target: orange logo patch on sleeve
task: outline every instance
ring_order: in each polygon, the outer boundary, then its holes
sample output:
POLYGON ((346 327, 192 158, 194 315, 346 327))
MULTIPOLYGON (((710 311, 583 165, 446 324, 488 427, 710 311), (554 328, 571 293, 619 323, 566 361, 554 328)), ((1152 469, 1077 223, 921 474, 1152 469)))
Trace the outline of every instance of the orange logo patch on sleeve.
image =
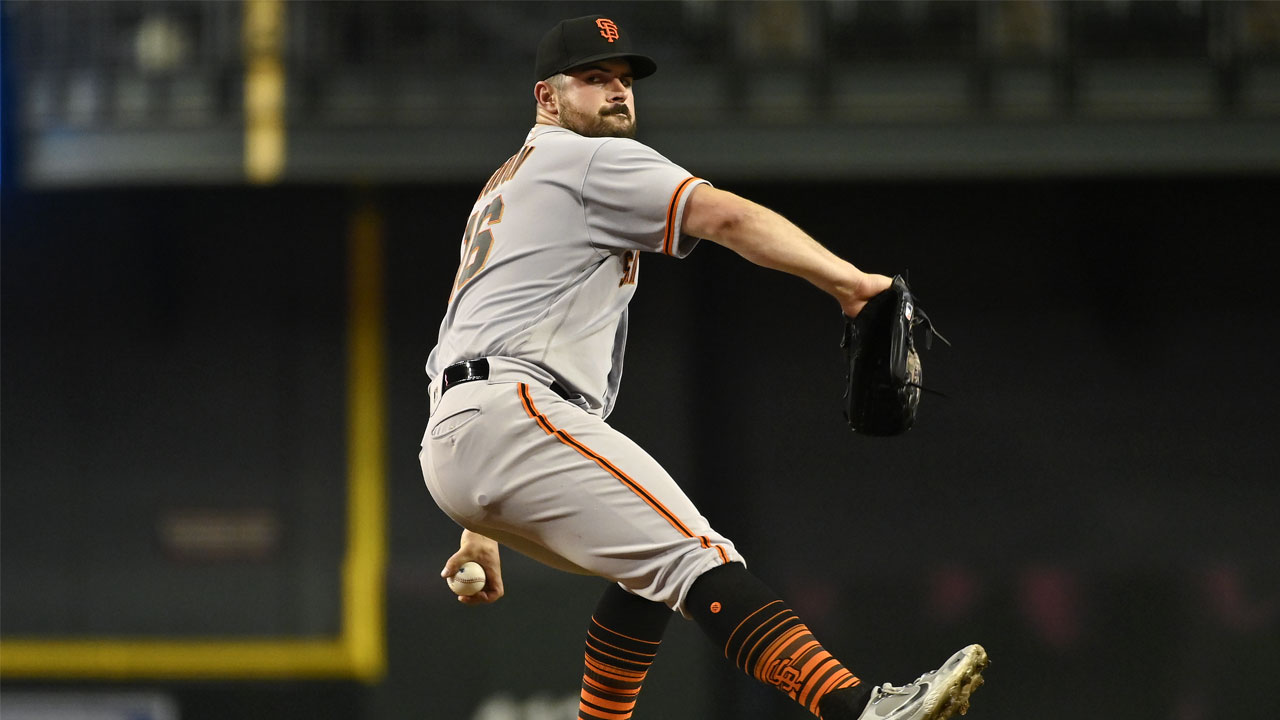
POLYGON ((596 24, 600 29, 601 36, 606 38, 608 42, 612 43, 619 38, 619 29, 612 20, 604 18, 596 19, 596 24))

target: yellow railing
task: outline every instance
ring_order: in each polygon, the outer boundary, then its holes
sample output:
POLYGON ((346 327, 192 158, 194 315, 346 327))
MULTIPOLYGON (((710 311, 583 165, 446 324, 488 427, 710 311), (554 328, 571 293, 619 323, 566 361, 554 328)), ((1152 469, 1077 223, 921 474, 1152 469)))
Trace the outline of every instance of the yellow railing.
POLYGON ((386 561, 384 326, 383 258, 381 217, 373 207, 365 204, 353 217, 348 240, 347 508, 346 547, 341 580, 342 605, 340 633, 336 638, 198 639, 150 639, 104 638, 56 640, 20 637, 0 639, 0 676, 43 678, 354 678, 366 681, 378 680, 385 668, 384 570, 386 561))

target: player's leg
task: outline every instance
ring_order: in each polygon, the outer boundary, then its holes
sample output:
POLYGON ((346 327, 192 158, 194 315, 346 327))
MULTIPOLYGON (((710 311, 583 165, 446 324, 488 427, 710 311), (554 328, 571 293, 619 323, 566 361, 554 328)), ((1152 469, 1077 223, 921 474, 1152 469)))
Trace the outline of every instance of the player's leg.
MULTIPOLYGON (((600 609, 628 607, 638 613, 628 621, 626 611, 617 610, 608 614, 616 645, 630 652, 614 656, 633 664, 659 635, 645 630, 643 608, 672 608, 693 617, 719 646, 728 648, 737 665, 756 679, 776 687, 817 716, 830 693, 845 700, 835 705, 864 707, 870 691, 815 640, 805 625, 766 586, 748 573, 732 543, 714 531, 670 475, 634 442, 594 416, 585 413, 535 386, 522 386, 512 395, 519 400, 521 413, 503 412, 513 423, 500 434, 504 437, 523 437, 516 463, 507 461, 508 453, 488 453, 487 466, 494 477, 504 478, 501 492, 489 492, 482 481, 473 492, 486 496, 481 531, 504 536, 514 547, 537 558, 549 554, 565 561, 621 583, 625 587, 605 596, 600 609)), ((631 711, 628 696, 615 692, 610 706, 583 704, 583 712, 618 711, 621 718, 631 711)), ((619 683, 637 682, 645 666, 613 668, 612 675, 619 683)), ((592 651, 606 656, 609 640, 588 636, 587 670, 592 670, 592 651)), ((590 686, 584 673, 584 699, 590 686)))
POLYGON ((691 586, 683 605, 686 612, 732 664, 751 677, 776 688, 817 716, 829 720, 843 716, 828 712, 835 705, 863 709, 871 691, 819 643, 809 629, 777 594, 737 562, 707 571, 691 586))
POLYGON ((771 590, 747 573, 732 542, 715 532, 667 472, 633 442, 600 420, 557 398, 546 388, 522 384, 479 386, 473 391, 486 419, 479 437, 460 437, 431 460, 444 492, 436 501, 460 522, 534 557, 551 557, 556 567, 578 568, 616 581, 641 598, 664 604, 696 619, 707 634, 748 674, 776 687, 824 720, 858 718, 871 692, 878 710, 894 710, 893 720, 938 720, 967 700, 967 692, 976 686, 985 655, 965 650, 929 677, 931 681, 888 696, 875 695, 830 655, 771 590), (441 482, 444 475, 458 479, 452 483, 441 482))
POLYGON ((664 632, 673 613, 667 606, 635 596, 617 585, 611 584, 600 599, 587 629, 583 675, 580 698, 579 720, 626 720, 631 717, 646 674, 656 655, 664 632))
POLYGON ((982 683, 981 672, 987 661, 982 647, 974 645, 955 654, 940 668, 903 687, 883 686, 870 688, 850 672, 818 642, 809 629, 776 593, 746 570, 742 564, 734 563, 705 572, 689 589, 682 606, 730 662, 754 679, 773 686, 823 720, 942 720, 967 709, 970 693, 982 683))
POLYGON ((617 582, 638 596, 673 607, 703 571, 741 558, 731 542, 715 531, 665 470, 638 445, 600 419, 559 398, 546 387, 512 382, 458 387, 445 396, 443 414, 456 409, 447 403, 477 407, 478 417, 445 434, 428 435, 430 451, 423 454, 424 476, 438 504, 460 524, 559 569, 588 572, 617 582))

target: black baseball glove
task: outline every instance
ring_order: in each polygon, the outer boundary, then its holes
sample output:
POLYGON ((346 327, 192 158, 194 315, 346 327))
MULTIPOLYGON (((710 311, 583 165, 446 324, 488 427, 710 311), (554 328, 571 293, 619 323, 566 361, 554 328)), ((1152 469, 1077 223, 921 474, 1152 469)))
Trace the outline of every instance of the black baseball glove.
POLYGON ((917 304, 904 278, 895 275, 891 287, 871 299, 854 319, 845 316, 845 331, 842 343, 848 364, 847 384, 845 394, 845 416, 854 432, 875 436, 891 436, 903 433, 913 425, 921 394, 921 364, 914 345, 914 329, 921 324, 926 328, 924 343, 928 350, 933 334, 950 346, 948 341, 936 332, 927 316, 917 304))

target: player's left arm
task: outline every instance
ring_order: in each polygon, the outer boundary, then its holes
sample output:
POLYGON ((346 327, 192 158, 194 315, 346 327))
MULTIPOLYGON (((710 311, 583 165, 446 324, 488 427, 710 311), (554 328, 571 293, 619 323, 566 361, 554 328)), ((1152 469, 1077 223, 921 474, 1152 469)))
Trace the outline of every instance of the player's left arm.
POLYGON ((706 185, 700 185, 692 190, 683 212, 681 231, 685 234, 710 240, 732 250, 755 264, 801 277, 835 298, 846 315, 854 317, 871 297, 890 287, 892 279, 883 275, 866 273, 834 254, 782 215, 735 194, 706 185))
POLYGON ((441 577, 446 578, 452 577, 465 562, 476 562, 485 570, 486 580, 485 587, 476 594, 469 596, 459 596, 459 601, 465 604, 477 605, 493 603, 504 595, 498 542, 484 535, 463 529, 460 541, 460 549, 450 557, 441 573, 441 577))

